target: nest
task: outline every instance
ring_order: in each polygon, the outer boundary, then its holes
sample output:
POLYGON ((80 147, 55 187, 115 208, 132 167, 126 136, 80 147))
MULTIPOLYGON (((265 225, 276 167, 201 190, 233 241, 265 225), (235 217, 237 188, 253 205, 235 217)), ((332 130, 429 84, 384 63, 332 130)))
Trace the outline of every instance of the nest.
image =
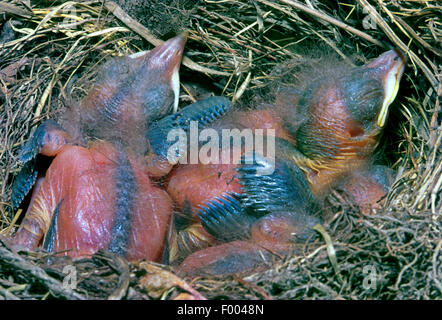
POLYGON ((42 120, 56 116, 70 99, 79 99, 85 95, 95 75, 96 66, 110 56, 124 55, 151 48, 179 32, 186 30, 190 33, 181 70, 182 87, 181 106, 210 93, 226 95, 234 101, 247 101, 257 92, 264 95, 274 81, 290 81, 296 74, 284 72, 289 66, 301 63, 304 56, 314 47, 326 48, 351 64, 355 56, 361 63, 378 55, 393 45, 407 52, 409 58, 398 96, 391 110, 387 128, 380 144, 386 160, 397 174, 384 208, 369 216, 362 216, 357 209, 345 205, 341 195, 335 192, 327 199, 333 218, 319 230, 319 239, 302 247, 301 254, 276 258, 271 269, 245 277, 235 276, 195 279, 190 283, 178 277, 166 266, 147 262, 132 264, 108 253, 100 252, 91 258, 73 261, 40 251, 13 253, 0 240, 0 299, 38 299, 53 298, 76 299, 165 299, 195 297, 238 299, 436 299, 442 297, 442 255, 441 216, 442 154, 441 150, 442 130, 440 100, 442 89, 441 75, 442 37, 440 7, 436 1, 379 1, 333 2, 320 0, 300 2, 292 0, 267 1, 152 0, 147 4, 143 1, 34 1, 0 1, 0 138, 0 235, 12 234, 23 215, 21 211, 13 212, 10 205, 11 183, 22 166, 17 159, 19 149, 42 120), (75 267, 76 286, 68 285, 71 266, 75 267))

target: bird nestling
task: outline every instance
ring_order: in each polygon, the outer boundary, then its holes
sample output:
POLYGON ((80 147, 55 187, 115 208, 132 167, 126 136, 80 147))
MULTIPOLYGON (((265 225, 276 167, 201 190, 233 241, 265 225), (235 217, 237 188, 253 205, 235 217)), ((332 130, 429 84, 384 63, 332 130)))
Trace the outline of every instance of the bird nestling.
POLYGON ((254 268, 262 263, 263 252, 285 252, 297 241, 304 241, 313 234, 313 226, 321 222, 320 211, 322 201, 332 188, 339 187, 347 191, 355 202, 369 212, 367 208, 374 207, 386 191, 387 179, 380 179, 383 169, 370 169, 372 157, 385 124, 389 108, 397 93, 405 62, 404 55, 395 49, 384 53, 371 62, 359 67, 351 67, 341 64, 331 65, 324 61, 314 70, 306 68, 307 75, 302 82, 276 91, 274 100, 257 106, 250 106, 248 110, 233 109, 209 126, 219 131, 227 128, 274 129, 275 143, 275 160, 273 173, 269 175, 257 174, 258 170, 271 165, 265 157, 256 150, 252 153, 241 150, 242 162, 226 164, 183 164, 174 168, 168 178, 167 190, 172 199, 188 214, 188 223, 175 223, 176 230, 169 239, 169 252, 171 261, 177 263, 190 254, 178 268, 183 274, 227 273, 254 268))
POLYGON ((32 188, 32 196, 23 221, 11 241, 13 245, 28 248, 44 247, 47 251, 70 255, 74 257, 92 254, 103 248, 119 254, 131 260, 144 259, 159 261, 162 257, 164 241, 173 209, 171 198, 151 180, 151 176, 165 174, 171 167, 156 168, 148 158, 152 156, 146 134, 149 123, 177 109, 179 89, 178 73, 186 40, 186 35, 180 35, 149 51, 145 51, 125 57, 112 58, 101 67, 97 81, 87 96, 65 114, 58 123, 52 120, 42 123, 21 150, 20 160, 26 165, 14 181, 12 201, 16 208, 32 188), (38 172, 38 161, 47 156, 53 160, 46 171, 38 172))

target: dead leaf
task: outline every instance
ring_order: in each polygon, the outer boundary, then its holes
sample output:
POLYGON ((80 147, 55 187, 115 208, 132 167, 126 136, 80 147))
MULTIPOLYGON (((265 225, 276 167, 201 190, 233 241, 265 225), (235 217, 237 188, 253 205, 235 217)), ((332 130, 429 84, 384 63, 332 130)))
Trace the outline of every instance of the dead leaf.
POLYGON ((147 262, 143 262, 138 265, 148 273, 139 280, 139 284, 146 289, 149 295, 155 298, 161 297, 164 293, 166 291, 174 287, 178 287, 186 291, 192 295, 196 300, 205 300, 207 299, 197 291, 191 287, 188 283, 171 272, 168 271, 147 262))
POLYGON ((15 82, 15 77, 19 69, 30 63, 30 59, 25 57, 23 57, 23 58, 16 62, 11 64, 4 68, 0 70, 0 77, 1 77, 7 82, 11 82, 9 83, 15 82))

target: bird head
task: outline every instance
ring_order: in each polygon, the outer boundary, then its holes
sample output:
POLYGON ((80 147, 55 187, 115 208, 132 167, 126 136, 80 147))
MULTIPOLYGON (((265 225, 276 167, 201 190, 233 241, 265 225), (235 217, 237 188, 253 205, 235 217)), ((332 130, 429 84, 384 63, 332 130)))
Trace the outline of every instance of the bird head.
MULTIPOLYGON (((166 115, 177 109, 179 96, 179 69, 187 36, 183 33, 169 40, 149 51, 143 51, 128 56, 111 58, 99 68, 95 85, 81 102, 81 108, 73 108, 79 123, 80 130, 82 135, 89 138, 109 139, 116 138, 125 141, 131 141, 132 137, 143 137, 149 123, 166 115)), ((133 144, 142 144, 142 142, 133 142, 133 144)))
POLYGON ((137 81, 135 90, 139 90, 141 94, 140 98, 144 108, 150 115, 150 119, 161 118, 172 111, 176 112, 178 107, 179 89, 179 70, 187 37, 187 34, 183 33, 167 41, 161 45, 148 52, 142 52, 129 56, 135 69, 134 72, 139 72, 142 81, 137 81))
POLYGON ((406 60, 398 50, 392 50, 382 54, 376 59, 368 64, 345 71, 341 71, 335 75, 329 73, 324 78, 315 80, 300 95, 296 112, 303 121, 296 129, 295 135, 298 149, 307 157, 314 160, 331 160, 371 156, 378 142, 380 133, 385 124, 390 106, 396 96, 406 60))

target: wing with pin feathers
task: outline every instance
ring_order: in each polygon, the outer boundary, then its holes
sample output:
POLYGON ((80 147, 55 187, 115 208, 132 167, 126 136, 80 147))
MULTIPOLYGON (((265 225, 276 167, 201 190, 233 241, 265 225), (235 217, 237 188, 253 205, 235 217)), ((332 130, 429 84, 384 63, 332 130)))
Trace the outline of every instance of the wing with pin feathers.
MULTIPOLYGON (((294 162, 281 156, 274 159, 269 159, 253 151, 251 154, 243 156, 240 165, 236 168, 238 181, 241 186, 241 192, 236 194, 225 194, 206 201, 200 207, 197 214, 204 228, 215 238, 226 241, 250 238, 252 228, 256 225, 278 220, 291 225, 289 229, 296 229, 296 237, 303 238, 311 234, 311 227, 320 220, 312 214, 317 205, 317 201, 312 194, 304 173, 294 162)), ((277 149, 284 149, 285 153, 297 151, 290 143, 282 139, 277 139, 277 149)))
MULTIPOLYGON (((192 104, 183 108, 178 112, 168 116, 151 124, 147 132, 147 137, 150 143, 151 151, 161 158, 167 159, 169 150, 169 148, 176 143, 168 140, 169 133, 173 130, 182 130, 183 133, 188 134, 190 129, 191 122, 194 121, 198 123, 199 128, 203 128, 222 116, 228 112, 232 105, 230 101, 227 98, 219 96, 215 96, 192 104)), ((184 150, 176 149, 174 153, 179 157, 179 156, 184 150)))

